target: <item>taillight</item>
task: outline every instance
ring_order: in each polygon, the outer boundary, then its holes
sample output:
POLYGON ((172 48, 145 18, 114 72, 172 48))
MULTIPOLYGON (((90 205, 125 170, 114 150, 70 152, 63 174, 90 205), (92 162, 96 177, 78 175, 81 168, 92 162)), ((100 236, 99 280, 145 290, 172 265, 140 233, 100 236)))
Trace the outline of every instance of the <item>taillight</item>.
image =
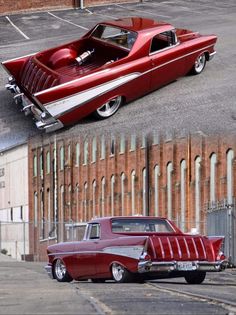
POLYGON ((151 256, 146 252, 144 252, 140 255, 139 259, 143 261, 150 261, 151 260, 151 256))

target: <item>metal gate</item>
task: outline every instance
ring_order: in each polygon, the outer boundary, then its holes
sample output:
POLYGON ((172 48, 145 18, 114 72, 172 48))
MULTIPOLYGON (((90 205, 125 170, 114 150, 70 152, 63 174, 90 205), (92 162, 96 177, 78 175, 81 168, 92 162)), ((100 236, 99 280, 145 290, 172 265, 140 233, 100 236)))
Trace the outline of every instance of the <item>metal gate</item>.
POLYGON ((215 204, 207 209, 207 235, 212 236, 225 236, 224 245, 224 251, 225 255, 229 258, 230 265, 236 266, 236 234, 235 227, 236 229, 235 207, 235 203, 232 205, 228 205, 224 203, 219 203, 215 204))

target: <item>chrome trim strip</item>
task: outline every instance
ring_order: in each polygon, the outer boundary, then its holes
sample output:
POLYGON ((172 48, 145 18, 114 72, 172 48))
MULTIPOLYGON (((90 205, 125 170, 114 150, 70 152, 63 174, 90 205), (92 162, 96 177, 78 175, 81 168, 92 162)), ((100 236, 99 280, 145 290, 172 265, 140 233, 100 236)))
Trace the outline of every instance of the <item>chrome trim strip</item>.
POLYGON ((181 259, 182 258, 182 254, 178 239, 176 236, 175 239, 178 249, 179 258, 181 259))
POLYGON ((200 242, 203 250, 204 256, 205 260, 207 256, 206 254, 205 247, 203 243, 202 238, 200 238, 200 242))
POLYGON ((165 257, 165 253, 163 247, 162 241, 161 240, 159 236, 158 238, 161 249, 162 256, 163 260, 165 257))
POLYGON ((191 238, 195 251, 197 260, 199 257, 199 252, 198 252, 196 244, 194 238, 191 238))
POLYGON ((213 44, 206 46, 200 49, 196 50, 192 52, 176 58, 162 64, 148 70, 142 73, 141 75, 143 75, 162 67, 168 64, 176 61, 191 55, 206 49, 211 47, 215 45, 213 44))
POLYGON ((132 73, 127 75, 92 88, 89 89, 82 92, 77 93, 72 96, 68 98, 63 98, 56 102, 49 103, 44 105, 46 109, 52 116, 57 118, 63 114, 69 112, 73 109, 77 108, 90 101, 118 87, 127 83, 140 76, 140 73, 132 73))
POLYGON ((167 241, 170 252, 171 258, 172 260, 174 258, 173 251, 170 241, 168 235, 167 237, 167 241))
POLYGON ((186 247, 188 258, 192 257, 190 256, 190 252, 189 249, 185 236, 184 239, 183 237, 184 241, 186 247))

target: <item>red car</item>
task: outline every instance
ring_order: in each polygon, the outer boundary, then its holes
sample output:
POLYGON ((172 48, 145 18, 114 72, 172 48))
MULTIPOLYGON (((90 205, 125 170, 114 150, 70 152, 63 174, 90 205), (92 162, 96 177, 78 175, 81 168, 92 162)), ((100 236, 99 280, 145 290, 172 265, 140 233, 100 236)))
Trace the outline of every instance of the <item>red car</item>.
POLYGON ((188 284, 199 284, 203 282, 205 278, 206 272, 216 272, 225 269, 227 262, 224 255, 221 251, 223 237, 209 237, 182 233, 172 222, 164 218, 154 217, 105 217, 103 218, 94 219, 87 224, 84 237, 82 241, 78 241, 61 243, 49 246, 47 250, 49 262, 45 268, 51 278, 55 278, 60 282, 68 282, 74 280, 85 280, 90 279, 94 282, 101 282, 112 279, 118 282, 126 282, 150 279, 177 277, 184 277, 188 284))
POLYGON ((138 17, 131 17, 100 23, 80 39, 64 45, 31 55, 2 62, 3 66, 11 76, 6 88, 15 94, 14 98, 16 102, 22 104, 25 114, 32 113, 36 121, 36 126, 47 131, 52 131, 73 123, 93 112, 97 118, 103 119, 111 116, 118 110, 122 103, 131 101, 190 72, 197 74, 202 72, 206 63, 215 55, 214 46, 218 37, 211 35, 203 36, 196 32, 184 29, 175 29, 171 24, 138 17))

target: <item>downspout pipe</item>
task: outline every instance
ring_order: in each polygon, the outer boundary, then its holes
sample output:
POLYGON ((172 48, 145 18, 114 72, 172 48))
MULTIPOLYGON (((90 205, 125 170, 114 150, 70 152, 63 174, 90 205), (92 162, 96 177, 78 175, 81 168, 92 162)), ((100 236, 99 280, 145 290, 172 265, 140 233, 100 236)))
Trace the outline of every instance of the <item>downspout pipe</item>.
POLYGON ((80 0, 80 9, 84 9, 84 0, 80 0))

